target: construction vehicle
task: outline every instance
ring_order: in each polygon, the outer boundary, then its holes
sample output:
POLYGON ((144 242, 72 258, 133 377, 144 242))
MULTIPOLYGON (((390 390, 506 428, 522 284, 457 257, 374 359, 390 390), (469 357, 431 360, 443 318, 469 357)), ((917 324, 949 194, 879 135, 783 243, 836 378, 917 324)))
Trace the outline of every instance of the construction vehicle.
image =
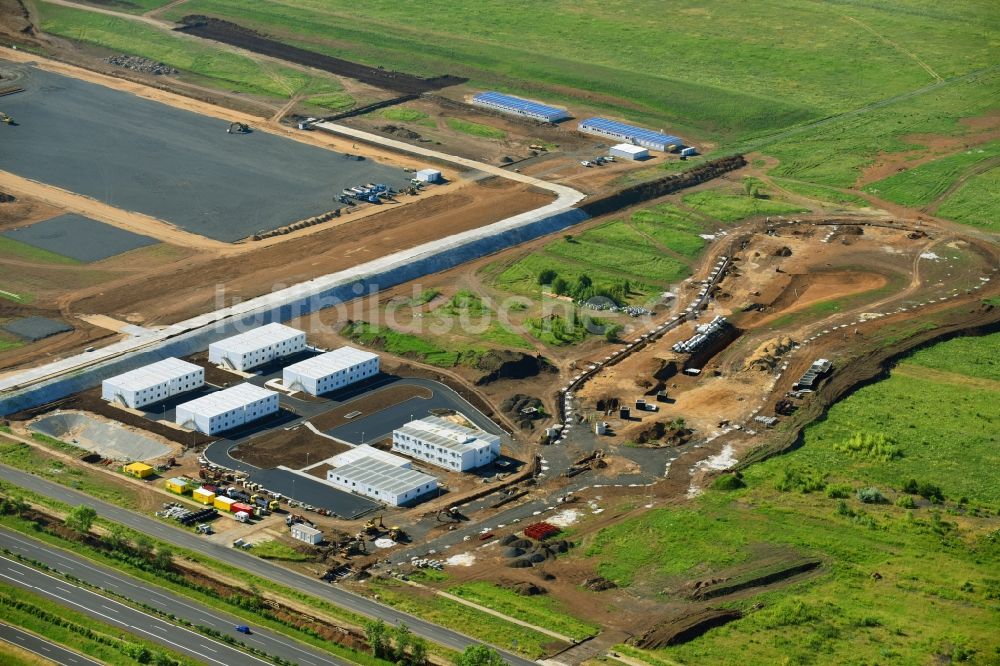
POLYGON ((392 540, 398 542, 406 538, 406 533, 401 527, 397 526, 393 526, 389 528, 388 537, 392 540))
POLYGON ((12 125, 17 125, 14 121, 10 116, 3 112, 0 112, 0 120, 3 124, 12 125))
POLYGON ((251 131, 249 126, 247 124, 240 122, 231 122, 227 129, 227 133, 234 134, 243 134, 248 133, 251 131))
POLYGON ((212 526, 206 523, 202 523, 196 526, 196 532, 199 534, 203 534, 207 535, 212 534, 213 531, 212 526))
POLYGON ((545 146, 538 144, 531 144, 529 147, 530 150, 542 151, 546 151, 548 150, 545 146))
POLYGON ((365 534, 378 534, 380 531, 385 529, 385 526, 381 514, 371 519, 365 524, 363 530, 365 534))

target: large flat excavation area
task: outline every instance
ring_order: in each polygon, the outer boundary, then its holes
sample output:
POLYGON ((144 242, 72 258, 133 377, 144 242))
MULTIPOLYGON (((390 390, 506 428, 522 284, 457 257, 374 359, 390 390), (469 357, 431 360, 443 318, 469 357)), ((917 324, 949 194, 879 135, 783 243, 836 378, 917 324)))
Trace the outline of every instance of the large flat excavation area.
POLYGON ((352 160, 339 153, 261 131, 239 134, 227 134, 228 122, 173 107, 124 92, 31 67, 16 66, 24 75, 17 82, 25 91, 3 97, 2 109, 17 122, 16 126, 0 125, 0 169, 101 201, 116 207, 162 219, 190 232, 225 242, 231 242, 339 207, 335 198, 343 189, 371 182, 382 183, 398 188, 409 182, 402 169, 367 160, 352 160))

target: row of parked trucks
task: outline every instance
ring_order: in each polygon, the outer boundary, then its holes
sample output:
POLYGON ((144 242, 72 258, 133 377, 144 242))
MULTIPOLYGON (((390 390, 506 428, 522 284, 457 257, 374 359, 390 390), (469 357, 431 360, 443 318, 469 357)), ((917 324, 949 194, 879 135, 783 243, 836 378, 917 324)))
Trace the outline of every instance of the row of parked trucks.
POLYGON ((194 501, 234 515, 238 521, 247 522, 253 517, 259 518, 279 509, 280 505, 277 498, 265 492, 248 492, 235 486, 227 486, 202 483, 186 477, 176 477, 166 480, 166 490, 179 495, 190 495, 194 501))

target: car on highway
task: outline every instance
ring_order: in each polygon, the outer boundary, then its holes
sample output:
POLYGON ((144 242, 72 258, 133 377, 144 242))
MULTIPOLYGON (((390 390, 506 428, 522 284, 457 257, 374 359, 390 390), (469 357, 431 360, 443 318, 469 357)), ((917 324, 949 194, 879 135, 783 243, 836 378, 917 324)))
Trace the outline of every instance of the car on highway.
POLYGON ((243 634, 249 635, 252 633, 248 625, 239 625, 235 627, 236 631, 243 634))

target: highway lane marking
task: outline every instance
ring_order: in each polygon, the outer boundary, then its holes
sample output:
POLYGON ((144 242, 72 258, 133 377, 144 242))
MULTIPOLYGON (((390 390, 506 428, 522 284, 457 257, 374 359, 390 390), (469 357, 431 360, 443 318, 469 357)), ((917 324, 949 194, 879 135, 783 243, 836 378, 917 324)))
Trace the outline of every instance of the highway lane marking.
POLYGON ((110 607, 106 605, 102 604, 102 607, 112 612, 117 613, 118 613, 118 610, 110 607))
MULTIPOLYGON (((16 582, 20 585, 35 589, 42 593, 59 599, 70 605, 78 607, 88 613, 103 617, 113 624, 129 627, 154 637, 150 632, 107 615, 87 606, 44 589, 12 578, 1 573, 0 575, 16 582)), ((160 628, 157 624, 163 622, 156 617, 114 601, 108 600, 117 605, 121 606, 138 614, 150 618, 152 626, 160 628)), ((219 645, 223 644, 203 637, 195 632, 179 626, 170 625, 169 627, 192 634, 202 640, 208 640, 219 645)), ((185 646, 175 643, 164 637, 157 636, 157 638, 184 651, 191 650, 185 646)), ((48 574, 23 566, 31 572, 55 580, 59 580, 48 574)), ((103 599, 105 598, 82 588, 77 588, 81 594, 95 596, 103 599)), ((270 662, 264 661, 251 655, 243 655, 254 661, 270 666, 270 662)), ((224 662, 218 661, 209 657, 202 658, 222 666, 230 666, 224 662)), ((0 559, 7 559, 0 556, 0 559)))

